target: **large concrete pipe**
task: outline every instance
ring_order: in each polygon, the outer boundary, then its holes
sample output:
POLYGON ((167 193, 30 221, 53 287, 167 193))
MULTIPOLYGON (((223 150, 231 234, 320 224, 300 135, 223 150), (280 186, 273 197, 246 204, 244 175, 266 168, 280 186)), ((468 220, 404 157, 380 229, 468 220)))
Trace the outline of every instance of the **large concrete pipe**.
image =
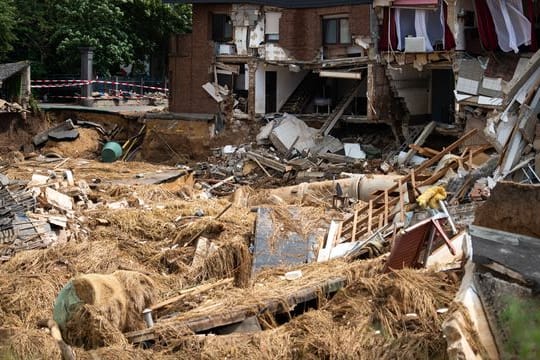
POLYGON ((383 191, 393 186, 401 176, 399 175, 368 174, 368 175, 359 174, 347 178, 335 180, 330 180, 319 182, 307 183, 274 189, 261 190, 245 199, 245 191, 239 191, 234 197, 234 202, 238 205, 246 205, 253 206, 261 204, 281 202, 289 204, 294 204, 310 202, 314 199, 332 201, 332 196, 336 194, 336 187, 338 183, 343 191, 343 195, 353 199, 365 201, 369 201, 373 193, 377 191, 383 191))

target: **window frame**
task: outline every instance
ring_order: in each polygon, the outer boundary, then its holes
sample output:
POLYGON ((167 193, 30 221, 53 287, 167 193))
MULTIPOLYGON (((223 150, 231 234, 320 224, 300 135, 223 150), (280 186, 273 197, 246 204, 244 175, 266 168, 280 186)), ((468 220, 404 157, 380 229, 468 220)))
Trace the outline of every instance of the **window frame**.
POLYGON ((352 39, 350 31, 350 24, 349 17, 345 15, 338 15, 340 16, 322 17, 322 30, 323 44, 326 46, 345 45, 349 45, 352 43, 352 39), (330 22, 336 22, 336 36, 334 42, 327 42, 327 24, 330 22), (348 33, 348 37, 344 42, 342 38, 341 23, 343 21, 347 21, 348 33))
POLYGON ((211 33, 211 40, 218 43, 227 43, 233 41, 233 33, 234 29, 233 27, 232 20, 229 14, 219 13, 211 13, 211 26, 212 24, 211 33), (217 32, 216 26, 217 24, 217 19, 220 17, 224 20, 220 21, 221 27, 220 32, 220 36, 216 36, 217 32), (230 37, 226 37, 226 30, 227 26, 230 26, 230 37))

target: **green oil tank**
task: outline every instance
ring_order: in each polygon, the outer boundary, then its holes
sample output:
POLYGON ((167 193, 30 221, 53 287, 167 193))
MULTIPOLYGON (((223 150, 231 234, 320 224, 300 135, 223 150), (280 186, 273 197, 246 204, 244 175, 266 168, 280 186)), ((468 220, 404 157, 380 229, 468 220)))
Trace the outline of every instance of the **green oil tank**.
POLYGON ((119 159, 122 155, 122 146, 116 142, 112 141, 106 143, 103 147, 101 154, 102 160, 104 162, 110 163, 115 161, 119 159))

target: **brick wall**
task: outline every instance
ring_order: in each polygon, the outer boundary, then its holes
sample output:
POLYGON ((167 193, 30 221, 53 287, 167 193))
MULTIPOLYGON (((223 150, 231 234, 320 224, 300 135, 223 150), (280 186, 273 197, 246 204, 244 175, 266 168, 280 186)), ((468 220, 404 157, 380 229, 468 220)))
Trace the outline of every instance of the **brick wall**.
POLYGON ((169 74, 171 94, 169 107, 171 112, 204 113, 214 113, 218 111, 218 105, 200 86, 213 79, 211 68, 214 58, 214 48, 211 39, 211 13, 230 13, 233 6, 225 4, 218 5, 214 4, 193 5, 193 25, 194 30, 192 34, 172 36, 169 57, 169 74))
POLYGON ((373 110, 368 112, 370 120, 392 123, 395 122, 400 113, 403 113, 403 109, 400 109, 400 103, 394 99, 390 86, 390 82, 385 72, 385 66, 380 64, 372 64, 372 78, 373 84, 370 95, 372 100, 373 110))
POLYGON ((359 35, 370 36, 370 5, 355 5, 353 6, 344 6, 324 8, 304 9, 292 9, 284 10, 280 22, 280 36, 279 45, 288 51, 291 57, 297 60, 306 61, 313 60, 317 55, 323 43, 322 38, 322 16, 329 15, 348 14, 351 34, 352 36, 359 35))
MULTIPOLYGON (((170 93, 170 112, 214 113, 218 111, 218 104, 200 87, 205 83, 212 80, 211 67, 214 57, 214 50, 211 38, 211 13, 231 13, 233 7, 229 4, 194 4, 193 9, 193 34, 172 36, 170 44, 169 65, 170 93)), ((317 55, 322 44, 322 17, 326 15, 349 14, 351 36, 360 35, 369 36, 370 32, 370 5, 355 5, 325 8, 307 9, 283 9, 280 21, 280 36, 279 45, 288 51, 290 55, 297 60, 312 61, 317 55)))

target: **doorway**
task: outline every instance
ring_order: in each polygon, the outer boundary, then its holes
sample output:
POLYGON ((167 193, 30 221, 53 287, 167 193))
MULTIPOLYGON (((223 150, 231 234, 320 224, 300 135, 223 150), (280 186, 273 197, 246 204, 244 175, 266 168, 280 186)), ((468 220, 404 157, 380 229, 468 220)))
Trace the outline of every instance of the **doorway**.
POLYGON ((277 71, 266 71, 265 76, 265 113, 272 113, 277 111, 277 71))
POLYGON ((431 98, 432 112, 432 120, 444 123, 454 123, 454 96, 453 92, 455 87, 454 82, 454 75, 452 69, 434 69, 432 72, 432 94, 431 98))

